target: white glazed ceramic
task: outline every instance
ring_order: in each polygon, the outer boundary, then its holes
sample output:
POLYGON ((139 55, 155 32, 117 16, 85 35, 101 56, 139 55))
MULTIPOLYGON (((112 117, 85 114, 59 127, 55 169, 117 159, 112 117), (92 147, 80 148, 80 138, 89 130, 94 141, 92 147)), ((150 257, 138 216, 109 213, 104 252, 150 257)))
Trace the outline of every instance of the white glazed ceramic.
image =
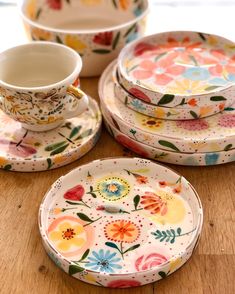
POLYGON ((167 107, 157 106, 147 102, 149 101, 148 97, 142 94, 142 96, 139 92, 137 93, 138 90, 133 91, 133 94, 127 92, 123 86, 119 83, 117 75, 117 68, 115 67, 113 72, 114 88, 114 92, 116 97, 129 108, 142 114, 157 118, 171 120, 183 120, 196 119, 210 116, 222 111, 227 107, 231 105, 231 100, 223 103, 219 102, 219 103, 204 107, 198 107, 194 105, 196 99, 192 98, 190 102, 192 106, 185 107, 167 107), (138 97, 135 96, 136 94, 139 95, 138 97), (140 100, 140 95, 142 97, 140 100))
POLYGON ((235 161, 235 149, 225 151, 206 153, 182 153, 167 151, 159 148, 155 148, 147 145, 143 143, 137 141, 120 132, 109 120, 104 114, 104 110, 103 112, 104 120, 106 127, 109 132, 115 139, 118 142, 126 148, 143 157, 171 164, 181 165, 188 166, 207 166, 223 164, 233 162, 235 161))
POLYGON ((37 133, 26 130, 22 128, 20 123, 13 120, 0 111, 0 168, 7 170, 25 172, 43 171, 57 168, 70 163, 80 158, 93 148, 99 138, 101 127, 101 114, 98 106, 94 99, 89 98, 89 106, 85 112, 79 116, 67 120, 59 127, 55 130, 37 133))
POLYGON ((113 67, 115 63, 112 63, 106 70, 100 79, 99 88, 99 95, 103 108, 112 119, 114 125, 120 129, 122 133, 124 133, 135 140, 157 148, 184 153, 191 153, 198 152, 202 153, 207 152, 216 152, 235 148, 235 110, 234 106, 226 109, 221 113, 207 118, 194 120, 179 121, 175 121, 158 119, 141 114, 134 111, 125 106, 122 102, 117 99, 114 93, 114 84, 112 76, 113 67))
POLYGON ((122 48, 129 42, 139 37, 143 36, 145 29, 145 18, 148 11, 148 0, 138 0, 134 1, 124 0, 72 0, 68 1, 64 0, 55 1, 45 0, 20 0, 20 9, 29 37, 33 40, 43 40, 62 43, 76 50, 82 57, 84 65, 80 76, 96 76, 101 74, 105 68, 112 60, 116 58, 122 48))
POLYGON ((88 98, 81 90, 71 85, 77 80, 82 66, 82 62, 80 56, 73 50, 63 45, 47 42, 36 42, 23 45, 17 46, 0 53, 0 108, 8 115, 15 120, 21 122, 24 128, 34 131, 46 131, 54 128, 62 124, 65 119, 75 117, 84 112, 88 104, 88 98))
POLYGON ((192 99, 197 106, 203 107, 233 99, 235 94, 235 50, 233 42, 218 36, 202 33, 186 31, 180 31, 176 32, 167 32, 154 35, 143 38, 125 47, 119 56, 118 65, 121 83, 129 92, 140 91, 149 98, 150 102, 158 106, 166 106, 173 107, 184 104, 188 104, 190 106, 192 99))
POLYGON ((156 281, 169 275, 179 268, 190 258, 199 239, 203 220, 203 213, 200 200, 195 190, 187 180, 175 172, 163 166, 147 160, 138 158, 112 158, 93 161, 74 170, 60 178, 54 183, 44 198, 40 207, 39 216, 39 227, 45 249, 53 261, 63 270, 79 280, 99 286, 115 288, 123 288, 139 286, 156 281))

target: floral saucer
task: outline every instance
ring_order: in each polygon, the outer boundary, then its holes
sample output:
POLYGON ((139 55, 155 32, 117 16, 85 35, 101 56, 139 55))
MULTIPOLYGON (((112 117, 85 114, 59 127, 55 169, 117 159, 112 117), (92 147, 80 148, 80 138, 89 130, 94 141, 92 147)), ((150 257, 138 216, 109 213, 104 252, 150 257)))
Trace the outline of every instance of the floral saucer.
POLYGON ((112 74, 113 69, 115 65, 115 60, 105 71, 100 79, 99 88, 99 94, 103 110, 108 114, 116 127, 123 133, 137 141, 144 143, 147 145, 162 149, 169 151, 184 153, 193 153, 198 152, 202 153, 209 152, 227 151, 231 149, 235 148, 235 104, 232 106, 227 108, 222 112, 213 116, 201 119, 178 121, 167 120, 159 119, 144 115, 130 109, 117 99, 114 92, 114 84, 112 74))
POLYGON ((26 130, 22 127, 20 123, 13 120, 0 111, 0 168, 7 170, 26 172, 40 171, 52 169, 68 164, 80 158, 93 148, 99 138, 102 120, 100 111, 97 102, 90 98, 89 103, 89 107, 84 113, 77 117, 65 121, 63 125, 51 131, 38 133, 26 130))
POLYGON ((172 273, 184 264, 191 256, 198 242, 203 222, 203 214, 200 200, 194 189, 188 181, 176 172, 148 160, 137 158, 112 158, 93 161, 77 168, 56 181, 43 199, 39 213, 39 226, 44 246, 48 254, 61 269, 78 279, 95 285, 116 288, 122 288, 138 286, 153 282, 165 277, 172 273))
POLYGON ((149 98, 150 102, 158 106, 165 106, 174 107, 182 104, 189 103, 193 97, 197 106, 203 107, 213 105, 214 103, 223 102, 234 97, 235 93, 235 50, 233 42, 218 36, 202 33, 186 31, 178 31, 176 32, 167 32, 145 37, 138 40, 125 47, 119 56, 118 63, 118 69, 121 83, 130 93, 134 90, 141 92, 149 98))

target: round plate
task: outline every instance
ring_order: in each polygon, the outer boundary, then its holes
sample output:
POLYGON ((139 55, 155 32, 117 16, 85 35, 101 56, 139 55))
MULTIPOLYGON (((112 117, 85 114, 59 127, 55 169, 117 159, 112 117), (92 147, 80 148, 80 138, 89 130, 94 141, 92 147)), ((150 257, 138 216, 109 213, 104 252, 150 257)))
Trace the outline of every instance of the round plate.
POLYGON ((138 286, 156 281, 172 273, 186 262, 191 255, 197 243, 201 230, 203 217, 201 204, 197 194, 185 178, 171 170, 148 160, 136 158, 111 158, 94 161, 79 167, 56 181, 46 195, 41 205, 39 215, 39 226, 46 251, 59 267, 76 278, 89 283, 101 286, 117 288, 138 286))
POLYGON ((149 98, 150 102, 159 106, 175 106, 186 103, 188 104, 193 97, 195 99, 196 105, 204 107, 233 98, 235 93, 235 51, 233 42, 218 36, 195 32, 185 31, 179 31, 177 32, 169 32, 157 34, 140 39, 132 43, 124 48, 119 56, 118 63, 121 84, 130 92, 136 89, 144 93, 149 98))
POLYGON ((40 171, 52 169, 68 164, 80 158, 93 148, 99 138, 102 120, 100 111, 98 105, 94 100, 90 98, 89 107, 84 113, 77 117, 65 121, 63 125, 53 130, 46 132, 36 132, 28 131, 21 127, 21 124, 13 120, 0 111, 0 168, 7 170, 26 172, 40 171))
POLYGON ((207 153, 180 153, 176 152, 166 151, 162 149, 149 146, 130 138, 124 134, 119 131, 110 121, 105 115, 102 110, 104 118, 106 127, 109 132, 115 139, 117 141, 125 147, 129 149, 139 155, 143 157, 167 163, 179 165, 192 166, 203 166, 216 165, 228 163, 235 161, 235 148, 228 151, 224 151, 207 153))
POLYGON ((158 119, 147 116, 134 111, 125 106, 122 102, 117 99, 114 92, 114 85, 112 75, 113 68, 116 62, 110 64, 101 77, 99 85, 99 95, 103 109, 110 115, 115 126, 119 128, 122 132, 135 140, 157 148, 161 148, 167 150, 185 153, 204 152, 215 152, 232 149, 235 145, 235 106, 227 108, 221 113, 204 119, 180 121, 174 121, 158 119))
POLYGON ((133 90, 132 94, 126 91, 124 87, 119 83, 117 75, 117 68, 115 65, 113 72, 114 88, 114 92, 117 98, 128 107, 133 110, 146 115, 157 118, 171 120, 183 120, 196 119, 210 116, 220 112, 224 110, 224 109, 232 104, 232 99, 223 103, 219 102, 210 106, 204 107, 196 107, 196 101, 193 97, 189 102, 189 104, 186 103, 187 107, 185 105, 174 107, 167 107, 157 106, 147 102, 149 102, 148 98, 143 95, 141 99, 135 96, 137 94, 141 95, 137 90, 133 90))

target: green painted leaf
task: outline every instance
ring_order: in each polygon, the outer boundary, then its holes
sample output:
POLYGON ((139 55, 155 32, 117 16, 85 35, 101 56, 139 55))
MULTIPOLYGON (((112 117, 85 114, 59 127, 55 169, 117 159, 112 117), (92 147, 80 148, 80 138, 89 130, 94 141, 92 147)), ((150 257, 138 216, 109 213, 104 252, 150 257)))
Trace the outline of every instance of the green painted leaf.
POLYGON ((88 216, 82 213, 77 213, 77 216, 82 220, 88 222, 93 222, 88 216))
POLYGON ((96 194, 91 192, 90 194, 93 198, 97 198, 96 194))
POLYGON ((178 230, 177 231, 178 235, 182 235, 181 234, 182 231, 180 227, 176 229, 178 230))
POLYGON ((116 0, 112 0, 112 2, 115 8, 116 8, 117 10, 118 6, 116 2, 116 0))
POLYGON ((8 164, 6 165, 5 165, 3 169, 6 170, 11 170, 12 169, 12 165, 8 164))
POLYGON ((112 45, 112 49, 115 50, 118 44, 120 37, 121 33, 119 32, 118 32, 114 40, 112 45))
POLYGON ((69 275, 73 275, 77 273, 83 272, 85 269, 77 265, 70 265, 69 268, 69 275))
POLYGON ((62 44, 63 44, 63 42, 59 36, 57 34, 56 38, 56 42, 62 44))
POLYGON ((79 261, 81 262, 81 261, 85 260, 88 255, 89 255, 90 249, 87 249, 84 253, 79 261))
POLYGON ((69 142, 68 144, 62 146, 56 149, 50 153, 51 156, 61 153, 69 146, 69 142))
POLYGON ((174 150, 178 152, 180 152, 180 151, 173 143, 163 140, 159 140, 159 142, 158 140, 159 144, 163 146, 174 150))
POLYGON ((198 119, 199 118, 197 114, 193 111, 190 111, 190 113, 194 119, 198 119))
POLYGON ((180 106, 185 105, 183 104, 187 104, 185 103, 186 99, 184 97, 179 105, 180 106))
POLYGON ((40 7, 37 11, 36 16, 35 15, 36 20, 40 17, 42 10, 40 7))
POLYGON ((224 151, 228 151, 228 150, 232 149, 233 145, 232 144, 228 144, 224 149, 224 151))
POLYGON ((206 88, 205 87, 205 91, 211 91, 218 88, 219 87, 221 86, 219 86, 213 85, 215 86, 210 86, 206 88))
POLYGON ((69 138, 71 139, 72 138, 78 134, 82 127, 83 126, 76 126, 78 127, 74 127, 70 134, 69 138))
POLYGON ((114 248, 118 250, 120 249, 118 247, 115 243, 111 242, 105 242, 105 245, 109 247, 114 248))
POLYGON ((79 205, 79 203, 72 202, 67 200, 68 201, 64 201, 67 203, 71 205, 79 205))
POLYGON ((133 31, 136 29, 137 25, 138 24, 134 24, 134 25, 130 27, 124 35, 125 38, 133 31))
POLYGON ((51 168, 53 164, 52 165, 52 160, 49 158, 47 158, 47 160, 48 168, 46 169, 50 169, 51 168))
POLYGON ((235 108, 229 107, 228 107, 223 110, 225 111, 234 111, 235 109, 235 108))
POLYGON ((45 151, 52 151, 60 147, 65 144, 66 144, 66 141, 61 141, 63 142, 56 143, 49 145, 45 148, 45 151))
POLYGON ((214 101, 226 101, 227 99, 225 97, 221 96, 214 96, 209 98, 211 99, 209 100, 214 101))
POLYGON ((194 56, 190 55, 189 56, 190 60, 191 59, 195 66, 198 66, 198 63, 194 56))
POLYGON ((140 196, 138 195, 136 195, 133 200, 134 202, 134 206, 136 210, 138 206, 140 201, 140 196))
POLYGON ((158 55, 154 58, 154 62, 156 62, 161 58, 167 54, 165 51, 164 53, 162 53, 158 55))
POLYGON ((161 271, 159 272, 158 273, 160 277, 161 275, 161 278, 166 278, 167 276, 167 274, 165 272, 161 271))
POLYGON ((203 41, 206 41, 206 38, 204 34, 200 32, 198 32, 198 34, 203 41))
POLYGON ((111 52, 110 50, 104 49, 94 49, 92 52, 99 54, 107 54, 111 52))
POLYGON ((85 131, 78 136, 75 140, 80 140, 91 135, 93 130, 91 129, 89 129, 85 131))
POLYGON ((130 251, 132 251, 138 248, 139 246, 140 248, 140 244, 137 244, 133 246, 124 251, 124 253, 126 253, 130 251))
POLYGON ((158 105, 164 105, 169 103, 173 101, 175 96, 170 94, 165 94, 160 100, 158 103, 158 105))
POLYGON ((124 104, 127 105, 128 105, 128 96, 126 96, 125 99, 124 104))

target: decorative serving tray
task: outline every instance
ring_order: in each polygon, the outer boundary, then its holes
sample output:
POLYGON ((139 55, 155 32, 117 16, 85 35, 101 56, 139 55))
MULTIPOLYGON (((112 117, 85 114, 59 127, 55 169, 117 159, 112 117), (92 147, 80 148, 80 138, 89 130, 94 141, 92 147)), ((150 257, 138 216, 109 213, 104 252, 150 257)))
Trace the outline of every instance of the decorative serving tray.
POLYGON ((43 243, 48 254, 59 267, 74 277, 81 280, 95 285, 116 288, 139 286, 156 281, 171 274, 185 263, 190 257, 198 241, 202 226, 203 216, 201 204, 196 192, 187 180, 175 172, 163 166, 147 160, 138 158, 111 158, 93 161, 74 170, 57 180, 45 196, 40 207, 39 216, 39 225, 43 243))

